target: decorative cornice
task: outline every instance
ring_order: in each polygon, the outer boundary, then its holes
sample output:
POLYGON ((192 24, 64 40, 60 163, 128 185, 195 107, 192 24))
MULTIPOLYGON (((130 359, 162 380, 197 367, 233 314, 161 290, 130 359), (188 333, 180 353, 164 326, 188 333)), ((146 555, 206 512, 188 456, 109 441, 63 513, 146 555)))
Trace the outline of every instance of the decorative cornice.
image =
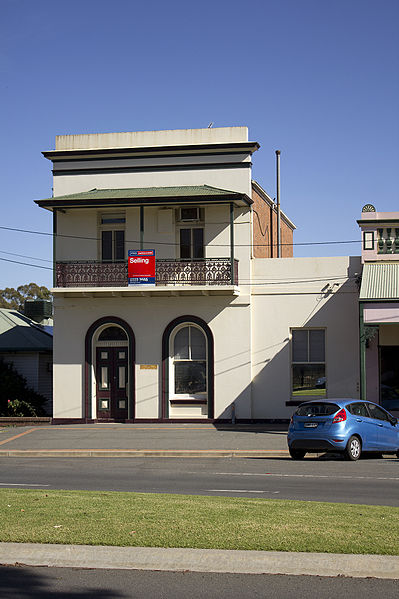
POLYGON ((90 168, 66 169, 53 169, 52 173, 54 177, 59 176, 74 176, 82 174, 88 175, 101 174, 124 173, 151 172, 183 171, 190 170, 203 170, 226 169, 252 168, 252 162, 222 162, 220 163, 188 164, 158 165, 136 166, 122 166, 90 168))
POLYGON ((77 150, 60 150, 46 151, 42 152, 43 156, 51 161, 68 160, 79 160, 91 157, 95 158, 108 157, 139 157, 141 154, 147 157, 152 156, 162 156, 169 155, 180 156, 197 154, 198 155, 211 152, 216 153, 250 153, 250 154, 259 149, 260 145, 256 142, 233 142, 231 143, 198 144, 184 145, 160 146, 121 148, 112 148, 77 150))

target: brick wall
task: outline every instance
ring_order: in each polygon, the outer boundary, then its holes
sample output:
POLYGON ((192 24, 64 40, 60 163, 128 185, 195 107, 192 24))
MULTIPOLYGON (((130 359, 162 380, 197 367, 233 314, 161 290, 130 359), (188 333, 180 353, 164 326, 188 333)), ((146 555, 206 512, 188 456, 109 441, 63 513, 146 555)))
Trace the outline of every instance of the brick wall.
MULTIPOLYGON (((253 186, 252 190, 253 210, 253 254, 255 258, 270 258, 277 257, 277 214, 274 202, 263 199, 253 186)), ((281 257, 293 257, 293 230, 285 221, 282 216, 280 220, 281 228, 281 257)))

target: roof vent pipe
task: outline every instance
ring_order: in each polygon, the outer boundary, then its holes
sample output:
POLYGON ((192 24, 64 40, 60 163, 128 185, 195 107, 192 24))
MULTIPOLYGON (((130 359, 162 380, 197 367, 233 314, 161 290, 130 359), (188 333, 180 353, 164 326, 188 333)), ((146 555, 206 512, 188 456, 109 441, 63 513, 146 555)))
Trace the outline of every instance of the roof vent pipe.
POLYGON ((277 257, 280 258, 281 256, 281 228, 280 193, 280 150, 276 150, 276 181, 277 191, 276 195, 277 199, 277 257))

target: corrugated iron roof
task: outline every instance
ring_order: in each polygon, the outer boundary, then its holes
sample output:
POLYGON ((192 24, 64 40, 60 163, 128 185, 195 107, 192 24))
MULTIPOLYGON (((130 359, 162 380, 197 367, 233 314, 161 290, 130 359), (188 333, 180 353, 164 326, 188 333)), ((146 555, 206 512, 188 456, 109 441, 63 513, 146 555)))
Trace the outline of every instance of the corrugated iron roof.
POLYGON ((0 352, 9 351, 52 351, 53 342, 52 335, 44 330, 34 322, 16 310, 6 309, 0 309, 0 352))
POLYGON ((64 200, 97 200, 120 199, 172 198, 197 197, 208 197, 231 196, 241 197, 246 195, 245 194, 206 185, 200 185, 196 186, 153 187, 137 188, 98 189, 95 189, 86 192, 82 192, 38 200, 38 203, 48 201, 60 202, 64 200))
POLYGON ((363 267, 361 288, 360 291, 360 300, 399 300, 399 262, 365 263, 363 267))

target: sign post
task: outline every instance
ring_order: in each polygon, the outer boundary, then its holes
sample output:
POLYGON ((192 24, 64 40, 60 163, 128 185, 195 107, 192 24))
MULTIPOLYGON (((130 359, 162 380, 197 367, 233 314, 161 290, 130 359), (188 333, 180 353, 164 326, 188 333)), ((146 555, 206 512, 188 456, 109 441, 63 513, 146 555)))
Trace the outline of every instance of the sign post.
POLYGON ((155 286, 155 250, 128 250, 128 285, 151 285, 155 286))

